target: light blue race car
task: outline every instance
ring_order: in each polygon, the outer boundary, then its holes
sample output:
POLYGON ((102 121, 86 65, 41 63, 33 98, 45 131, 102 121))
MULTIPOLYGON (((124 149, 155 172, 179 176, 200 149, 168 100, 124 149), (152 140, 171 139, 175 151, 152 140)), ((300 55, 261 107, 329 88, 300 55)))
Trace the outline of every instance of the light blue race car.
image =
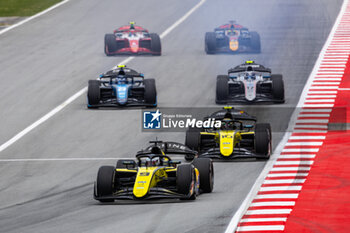
POLYGON ((88 108, 109 107, 139 106, 153 107, 157 107, 157 97, 155 81, 154 79, 145 79, 143 74, 139 73, 134 70, 122 65, 101 75, 98 80, 89 80, 87 96, 87 104, 88 108))

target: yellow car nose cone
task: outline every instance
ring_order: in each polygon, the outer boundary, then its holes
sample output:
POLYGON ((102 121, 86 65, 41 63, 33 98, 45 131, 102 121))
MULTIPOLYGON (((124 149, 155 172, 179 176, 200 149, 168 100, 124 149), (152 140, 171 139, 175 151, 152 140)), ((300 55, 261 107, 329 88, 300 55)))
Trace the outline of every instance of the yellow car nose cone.
POLYGON ((237 51, 239 47, 239 42, 237 41, 230 41, 229 45, 231 50, 233 51, 237 51))
POLYGON ((148 192, 150 187, 154 169, 153 167, 149 168, 140 168, 139 170, 134 184, 133 193, 136 198, 140 198, 145 196, 148 192))
POLYGON ((220 134, 220 153, 224 156, 229 156, 233 153, 234 147, 234 131, 221 131, 220 134))

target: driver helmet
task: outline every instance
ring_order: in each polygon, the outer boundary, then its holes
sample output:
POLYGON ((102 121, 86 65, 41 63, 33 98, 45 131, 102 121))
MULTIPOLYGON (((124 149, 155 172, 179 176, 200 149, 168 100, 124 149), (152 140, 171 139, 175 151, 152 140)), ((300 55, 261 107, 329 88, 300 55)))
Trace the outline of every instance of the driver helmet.
POLYGON ((136 35, 136 31, 134 30, 130 30, 129 35, 129 37, 135 37, 136 35))
POLYGON ((245 77, 246 79, 250 79, 255 80, 256 76, 255 78, 255 73, 251 71, 249 71, 245 74, 245 77))
POLYGON ((232 36, 237 35, 237 31, 233 29, 229 29, 228 31, 227 29, 227 35, 234 35, 232 36))
POLYGON ((151 166, 151 159, 149 158, 145 158, 145 165, 146 167, 151 166))
POLYGON ((226 130, 233 130, 234 128, 234 122, 232 119, 228 118, 225 118, 222 120, 222 124, 221 129, 226 130))
POLYGON ((126 83, 126 79, 125 75, 119 74, 118 73, 117 79, 117 83, 120 84, 125 84, 126 83))
POLYGON ((159 166, 161 163, 160 158, 158 157, 154 158, 152 160, 152 166, 159 166))

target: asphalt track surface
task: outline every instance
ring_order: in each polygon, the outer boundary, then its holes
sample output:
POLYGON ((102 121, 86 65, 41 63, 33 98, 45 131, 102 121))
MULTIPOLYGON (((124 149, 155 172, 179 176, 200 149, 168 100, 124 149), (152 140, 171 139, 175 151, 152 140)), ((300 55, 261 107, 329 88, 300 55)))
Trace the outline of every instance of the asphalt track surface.
MULTIPOLYGON (((247 59, 253 59, 271 68, 276 73, 284 74, 286 90, 286 106, 292 107, 296 105, 302 90, 341 6, 342 0, 263 0, 224 0, 219 1, 207 0, 200 8, 162 40, 163 53, 161 57, 137 57, 128 64, 150 78, 155 78, 158 92, 158 103, 160 107, 197 107, 214 106, 215 84, 216 75, 247 59), (262 53, 239 55, 204 55, 204 33, 233 18, 250 28, 259 32, 262 40, 262 53)), ((93 184, 99 165, 114 165, 114 160, 99 161, 44 161, 0 162, 0 232, 223 232, 232 217, 263 168, 265 162, 258 161, 226 163, 215 163, 215 185, 213 193, 200 196, 196 201, 117 202, 111 205, 102 205, 92 199, 93 184)), ((0 36, 0 144, 2 144, 85 86, 88 80, 116 65, 127 57, 106 57, 103 52, 103 35, 115 28, 132 20, 160 34, 199 2, 192 0, 183 1, 139 0, 134 1, 92 0, 73 0, 44 15, 0 36)), ((156 137, 155 133, 142 133, 140 127, 141 115, 139 109, 127 110, 86 110, 86 95, 83 95, 52 118, 0 153, 0 159, 29 159, 133 157, 135 152, 156 137)), ((292 109, 286 110, 284 116, 275 113, 276 106, 268 105, 264 114, 278 131, 286 128, 292 109)), ((159 137, 164 140, 184 141, 184 133, 162 133, 159 137)), ((273 134, 275 147, 283 135, 283 131, 273 134)))

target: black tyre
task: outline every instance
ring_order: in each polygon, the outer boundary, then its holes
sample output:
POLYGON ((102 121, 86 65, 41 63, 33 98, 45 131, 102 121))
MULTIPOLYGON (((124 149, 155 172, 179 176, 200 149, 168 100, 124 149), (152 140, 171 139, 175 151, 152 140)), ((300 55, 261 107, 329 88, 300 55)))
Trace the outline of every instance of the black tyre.
POLYGON ((250 31, 251 37, 251 44, 252 52, 257 53, 261 53, 261 43, 260 36, 257 32, 253 31, 251 33, 250 31))
POLYGON ((104 46, 104 50, 106 55, 108 56, 113 55, 112 53, 116 51, 117 51, 117 47, 116 38, 114 34, 106 34, 104 40, 105 41, 104 46))
POLYGON ((199 171, 200 175, 200 189, 205 193, 211 193, 213 189, 214 185, 214 172, 213 163, 211 159, 207 158, 195 158, 192 163, 199 171))
MULTIPOLYGON (((96 182, 96 194, 98 197, 109 196, 113 194, 114 184, 115 172, 115 168, 112 166, 103 166, 99 168, 99 169, 96 182)), ((112 202, 115 200, 113 199, 105 199, 101 200, 98 201, 102 202, 112 202)))
POLYGON ((214 54, 216 51, 216 36, 215 32, 206 32, 205 37, 205 50, 207 54, 214 54))
POLYGON ((271 152, 272 148, 271 145, 271 128, 270 124, 266 124, 258 123, 255 126, 255 149, 257 154, 260 155, 264 155, 263 159, 269 159, 271 152))
MULTIPOLYGON (((189 195, 191 187, 193 182, 195 182, 194 169, 192 165, 193 164, 186 164, 182 165, 179 165, 177 168, 177 176, 176 181, 177 185, 177 189, 180 194, 186 195, 189 197, 183 198, 180 199, 190 199, 192 200, 196 198, 196 195, 194 190, 193 190, 193 194, 190 197, 189 195)), ((194 185, 193 188, 194 189, 194 185)))
POLYGON ((145 79, 144 82, 145 90, 144 95, 145 103, 149 105, 156 106, 157 106, 157 95, 155 81, 154 79, 145 79))
POLYGON ((116 168, 124 169, 125 168, 135 168, 136 166, 136 162, 133 160, 129 159, 125 159, 123 160, 118 160, 116 166, 116 168), (131 162, 134 164, 132 165, 128 165, 128 166, 123 163, 126 162, 131 162))
POLYGON ((275 99, 279 101, 284 102, 285 96, 284 87, 283 76, 279 74, 273 74, 272 76, 271 74, 272 86, 272 94, 274 98, 275 99))
POLYGON ((216 89, 216 103, 218 104, 222 104, 226 103, 228 99, 229 91, 228 81, 229 79, 227 75, 219 75, 217 76, 216 89))
POLYGON ((265 131, 265 129, 269 129, 268 130, 271 135, 271 125, 268 123, 257 123, 255 126, 255 131, 265 131))
POLYGON ((159 35, 155 33, 150 33, 151 41, 151 48, 152 52, 154 52, 153 56, 154 55, 159 56, 161 55, 161 41, 159 35))
POLYGON ((192 130, 188 129, 186 132, 185 145, 191 149, 197 151, 199 151, 200 145, 200 130, 192 130))
POLYGON ((89 80, 88 85, 88 90, 87 94, 88 102, 88 106, 89 108, 93 108, 93 105, 96 105, 100 103, 100 82, 97 80, 89 80))
MULTIPOLYGON (((201 128, 191 127, 190 126, 186 132, 185 143, 185 145, 191 149, 196 151, 199 152, 200 148, 200 141, 201 141, 200 137, 200 133, 202 130, 201 128)), ((192 161, 195 157, 195 155, 191 154, 186 154, 185 156, 185 160, 188 161, 192 161)))

